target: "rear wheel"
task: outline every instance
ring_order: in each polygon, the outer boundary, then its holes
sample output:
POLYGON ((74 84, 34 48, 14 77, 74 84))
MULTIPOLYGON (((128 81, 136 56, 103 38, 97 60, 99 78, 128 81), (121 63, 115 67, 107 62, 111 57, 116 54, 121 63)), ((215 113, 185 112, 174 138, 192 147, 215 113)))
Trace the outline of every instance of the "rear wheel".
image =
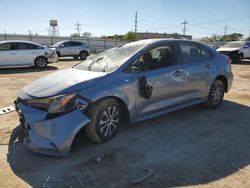
POLYGON ((35 60, 35 67, 40 68, 45 68, 47 65, 47 59, 44 57, 37 57, 35 60))
POLYGON ((237 58, 237 63, 241 63, 243 58, 243 54, 239 54, 237 58))
POLYGON ((85 126, 85 132, 89 139, 95 142, 100 143, 104 142, 111 139, 113 137, 117 134, 119 127, 121 123, 122 112, 121 107, 118 101, 114 99, 110 98, 109 99, 105 99, 97 102, 89 109, 87 114, 91 121, 88 125, 85 126))
POLYGON ((87 58, 88 54, 86 51, 82 51, 82 53, 81 51, 79 55, 82 60, 85 60, 87 58))
POLYGON ((212 84, 210 89, 207 101, 204 104, 205 106, 209 108, 216 108, 220 105, 223 100, 225 91, 225 87, 222 81, 220 80, 215 80, 212 84))

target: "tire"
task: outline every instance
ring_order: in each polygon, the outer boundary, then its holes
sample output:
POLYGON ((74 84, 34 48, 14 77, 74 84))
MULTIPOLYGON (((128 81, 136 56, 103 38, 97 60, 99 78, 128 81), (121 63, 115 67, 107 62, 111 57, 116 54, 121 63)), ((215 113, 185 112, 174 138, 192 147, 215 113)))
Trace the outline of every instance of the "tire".
POLYGON ((44 57, 37 57, 35 60, 34 65, 35 63, 35 67, 39 68, 42 69, 40 68, 45 68, 47 66, 47 62, 48 63, 46 58, 44 57))
POLYGON ((222 81, 220 80, 215 80, 212 84, 210 88, 210 89, 207 101, 204 103, 205 107, 210 108, 216 108, 222 103, 224 96, 225 91, 225 87, 222 81))
POLYGON ((243 54, 239 54, 237 58, 237 63, 241 63, 243 58, 243 54))
POLYGON ((85 60, 87 58, 88 54, 86 51, 82 51, 81 53, 80 51, 79 57, 80 55, 80 59, 85 60))
POLYGON ((119 126, 121 125, 122 113, 122 109, 118 101, 114 99, 110 98, 108 99, 104 99, 97 102, 91 106, 87 113, 87 116, 92 120, 89 124, 84 127, 85 132, 89 139, 97 143, 102 143, 107 141, 114 137, 118 132, 119 126))

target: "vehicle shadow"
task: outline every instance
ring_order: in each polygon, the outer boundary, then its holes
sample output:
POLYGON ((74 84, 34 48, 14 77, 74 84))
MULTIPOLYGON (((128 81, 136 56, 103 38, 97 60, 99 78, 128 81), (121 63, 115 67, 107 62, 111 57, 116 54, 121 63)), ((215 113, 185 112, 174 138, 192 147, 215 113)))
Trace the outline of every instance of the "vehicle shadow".
POLYGON ((79 61, 84 61, 79 58, 75 59, 70 57, 60 57, 59 59, 58 57, 58 62, 62 62, 60 61, 66 62, 77 61, 81 62, 79 61))
POLYGON ((42 69, 40 69, 32 67, 21 67, 5 68, 0 68, 0 74, 10 74, 22 73, 41 72, 54 70, 57 70, 58 68, 54 66, 50 65, 48 65, 48 66, 42 69))
POLYGON ((243 59, 242 62, 234 63, 233 64, 246 65, 250 65, 250 60, 248 59, 243 59))
POLYGON ((225 101, 219 108, 212 110, 208 110, 201 107, 199 105, 187 108, 149 120, 141 122, 136 125, 123 126, 119 134, 111 140, 103 144, 95 144, 91 142, 83 136, 77 138, 73 146, 70 157, 65 159, 37 154, 32 152, 25 148, 22 142, 17 143, 14 141, 22 136, 21 132, 14 130, 8 147, 8 154, 7 158, 10 166, 15 174, 24 181, 33 187, 41 187, 49 176, 50 185, 58 187, 78 187, 82 185, 89 187, 166 187, 197 185, 209 183, 229 176, 242 169, 250 164, 250 128, 249 124, 250 118, 249 113, 250 107, 229 101, 225 101), (153 170, 154 174, 149 178, 138 184, 133 184, 129 181, 145 168, 153 170), (84 170, 86 172, 84 176, 74 176, 74 174, 78 174, 84 170), (78 180, 82 177, 82 182, 78 180))

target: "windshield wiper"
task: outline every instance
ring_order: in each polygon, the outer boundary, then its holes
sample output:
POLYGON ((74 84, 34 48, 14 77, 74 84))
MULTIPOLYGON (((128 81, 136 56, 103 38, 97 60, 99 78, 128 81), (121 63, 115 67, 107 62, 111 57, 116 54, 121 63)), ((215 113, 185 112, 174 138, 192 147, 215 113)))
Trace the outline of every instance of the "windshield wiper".
POLYGON ((103 59, 105 57, 101 57, 96 60, 91 62, 89 66, 87 67, 90 72, 92 67, 96 62, 97 62, 103 59))

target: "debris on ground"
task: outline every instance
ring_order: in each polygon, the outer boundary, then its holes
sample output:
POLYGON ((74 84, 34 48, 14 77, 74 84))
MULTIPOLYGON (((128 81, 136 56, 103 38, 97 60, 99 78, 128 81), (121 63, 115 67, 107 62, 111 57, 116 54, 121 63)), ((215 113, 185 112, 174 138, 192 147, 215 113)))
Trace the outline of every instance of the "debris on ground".
POLYGON ((72 171, 68 173, 68 177, 75 179, 76 179, 81 186, 82 187, 87 186, 85 185, 89 186, 90 184, 90 180, 89 182, 88 177, 85 169, 84 168, 80 168, 82 169, 76 171, 72 171))
POLYGON ((150 169, 147 169, 143 168, 142 170, 144 171, 136 177, 131 180, 130 182, 133 184, 139 183, 147 179, 153 175, 155 171, 150 169))
POLYGON ((11 106, 6 107, 2 108, 0 110, 0 115, 1 115, 12 112, 13 111, 15 111, 15 108, 11 106))

